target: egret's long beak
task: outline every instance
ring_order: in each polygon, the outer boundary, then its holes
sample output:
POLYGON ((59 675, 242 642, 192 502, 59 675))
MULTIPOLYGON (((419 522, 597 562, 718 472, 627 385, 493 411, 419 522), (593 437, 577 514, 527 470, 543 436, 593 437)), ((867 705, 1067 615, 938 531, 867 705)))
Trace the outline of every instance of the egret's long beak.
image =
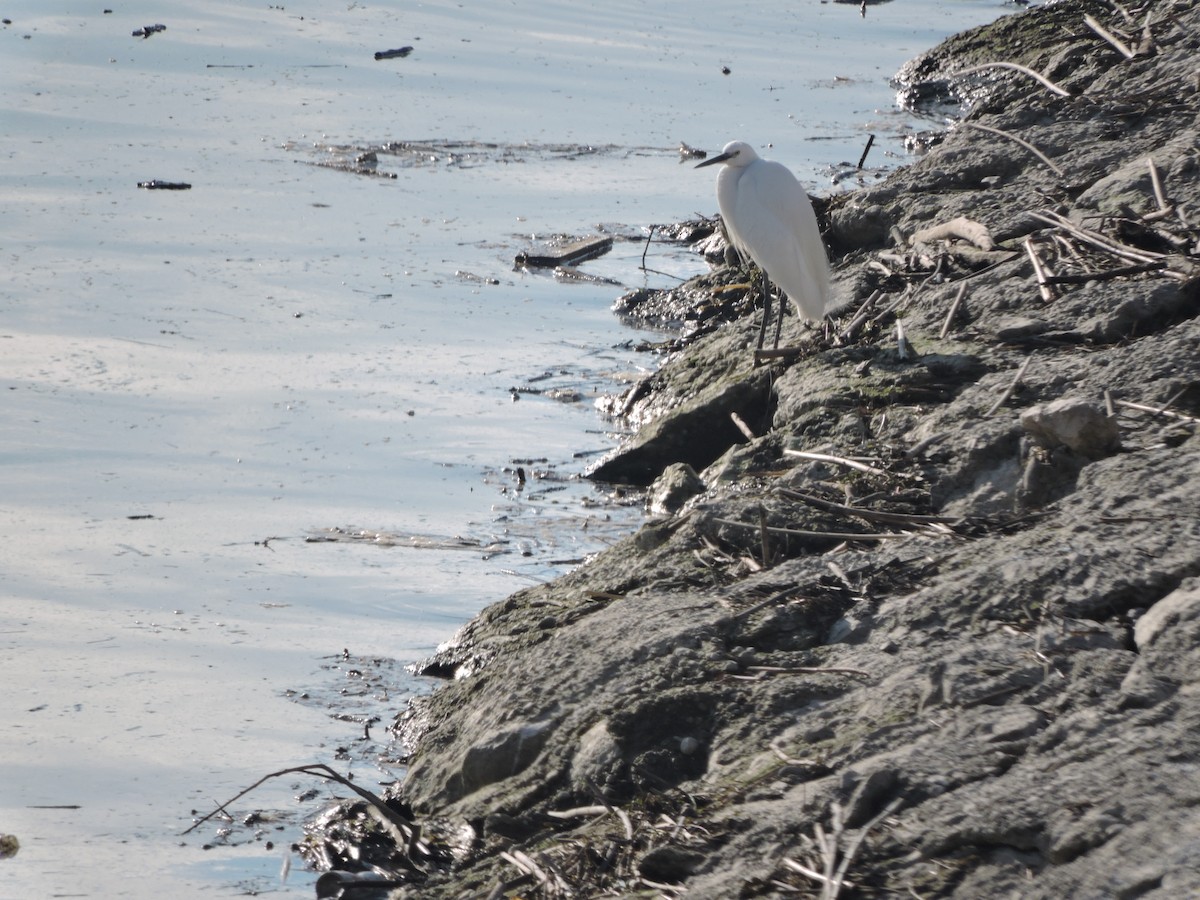
POLYGON ((695 168, 699 168, 712 165, 723 162, 729 159, 734 154, 728 153, 723 153, 706 160, 696 165, 695 168))

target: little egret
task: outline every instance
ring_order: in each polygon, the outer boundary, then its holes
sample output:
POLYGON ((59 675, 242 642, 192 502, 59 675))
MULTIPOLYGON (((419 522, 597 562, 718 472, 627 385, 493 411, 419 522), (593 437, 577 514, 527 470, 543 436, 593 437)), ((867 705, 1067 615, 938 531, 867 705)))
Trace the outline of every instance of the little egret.
POLYGON ((770 291, 765 279, 773 280, 793 302, 804 319, 821 320, 830 306, 831 290, 828 260, 811 202, 807 193, 792 173, 783 164, 760 158, 752 147, 740 140, 727 143, 719 155, 698 164, 696 168, 723 163, 717 179, 717 200, 729 239, 740 253, 751 258, 763 271, 764 316, 759 338, 760 350, 770 312, 770 291))

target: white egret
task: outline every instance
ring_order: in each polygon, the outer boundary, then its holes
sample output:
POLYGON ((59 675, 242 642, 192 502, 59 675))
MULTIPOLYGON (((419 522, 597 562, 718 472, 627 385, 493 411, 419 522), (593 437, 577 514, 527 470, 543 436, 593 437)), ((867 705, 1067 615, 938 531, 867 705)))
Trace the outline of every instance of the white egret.
POLYGON ((811 202, 807 193, 789 169, 780 163, 760 158, 752 147, 740 140, 727 143, 719 155, 698 164, 696 168, 723 163, 717 179, 717 200, 729 239, 740 253, 751 258, 764 272, 764 316, 758 343, 761 350, 771 303, 767 278, 775 282, 792 301, 804 319, 821 320, 830 306, 831 290, 828 260, 811 202))

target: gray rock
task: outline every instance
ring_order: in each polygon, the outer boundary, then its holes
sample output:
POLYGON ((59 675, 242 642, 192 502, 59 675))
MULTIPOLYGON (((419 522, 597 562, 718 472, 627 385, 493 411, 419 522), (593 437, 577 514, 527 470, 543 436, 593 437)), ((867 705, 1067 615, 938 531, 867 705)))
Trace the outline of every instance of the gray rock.
POLYGON ((1043 445, 1050 448, 1062 445, 1085 457, 1095 459, 1110 454, 1119 446, 1120 433, 1116 418, 1108 416, 1096 405, 1078 398, 1064 398, 1030 408, 1021 413, 1020 420, 1023 429, 1043 445))
POLYGON ((676 463, 668 466, 652 485, 647 495, 647 506, 651 513, 659 515, 671 514, 677 511, 689 500, 705 491, 705 485, 691 466, 686 463, 676 463))
POLYGON ((536 758, 550 735, 552 723, 545 721, 520 724, 489 736, 467 749, 461 768, 461 789, 463 793, 469 793, 518 774, 528 768, 536 758))

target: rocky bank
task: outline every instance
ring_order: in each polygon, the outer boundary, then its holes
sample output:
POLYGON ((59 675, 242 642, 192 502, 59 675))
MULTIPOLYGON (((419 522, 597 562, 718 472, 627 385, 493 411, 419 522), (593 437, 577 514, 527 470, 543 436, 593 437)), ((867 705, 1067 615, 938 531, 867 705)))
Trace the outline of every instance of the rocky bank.
MULTIPOLYGON (((1063 0, 956 37, 908 65, 900 77, 914 98, 966 103, 964 115, 918 161, 879 184, 821 205, 843 308, 822 330, 787 319, 783 341, 797 352, 755 363, 756 317, 697 328, 655 374, 612 405, 639 429, 592 477, 650 486, 658 514, 628 539, 556 582, 522 591, 484 611, 430 661, 428 671, 454 677, 398 719, 415 750, 404 787, 391 802, 394 842, 378 840, 371 859, 397 873, 394 897, 1025 897, 1200 897, 1200 5, 1157 0, 1125 13, 1104 3, 1063 0)), ((743 274, 719 266, 710 277, 642 305, 748 303, 743 274)), ((357 897, 340 874, 325 889, 357 897)))

